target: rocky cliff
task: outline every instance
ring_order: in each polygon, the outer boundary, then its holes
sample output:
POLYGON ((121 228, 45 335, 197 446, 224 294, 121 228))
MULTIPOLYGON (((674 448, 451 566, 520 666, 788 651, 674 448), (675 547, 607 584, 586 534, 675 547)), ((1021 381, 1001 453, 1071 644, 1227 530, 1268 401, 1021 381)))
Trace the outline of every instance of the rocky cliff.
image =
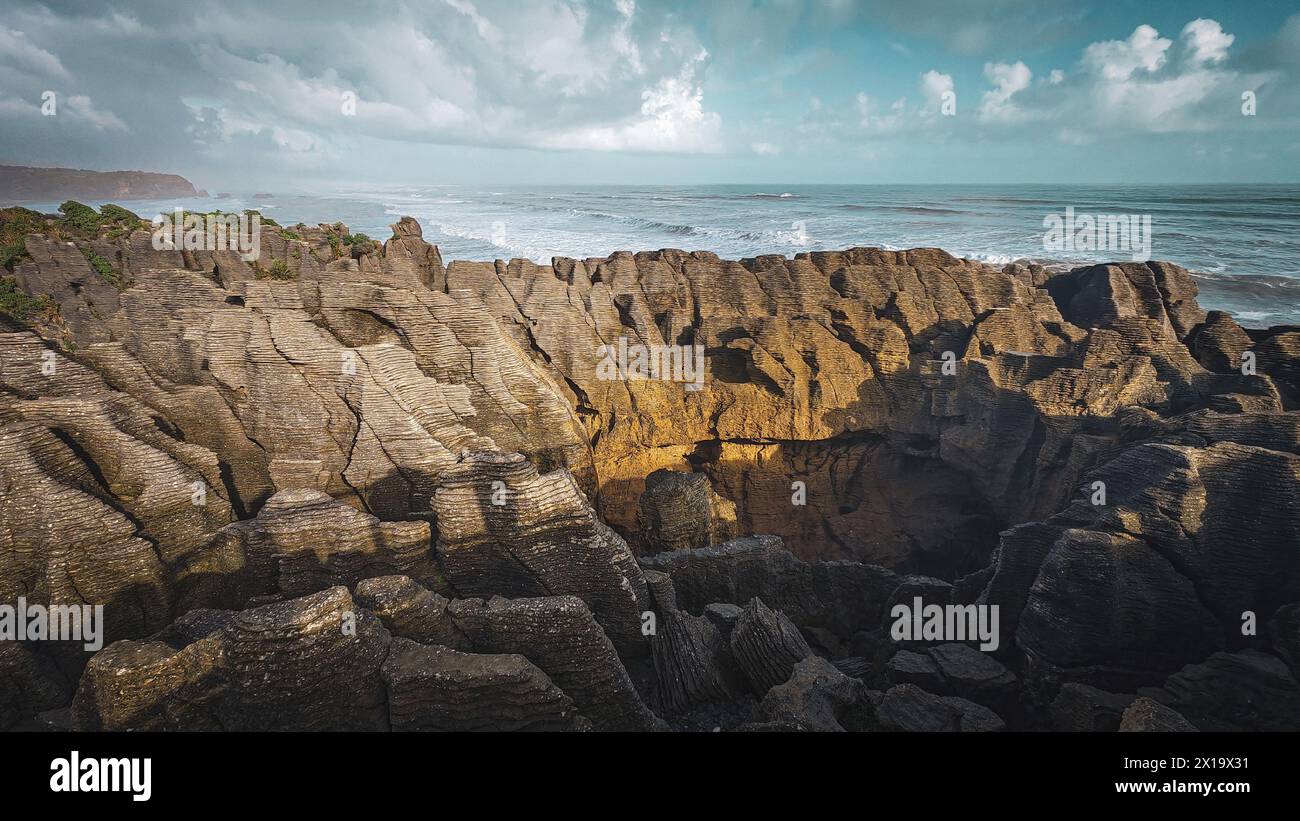
POLYGON ((1199 308, 1188 272, 1162 262, 1098 265, 1055 274, 1035 266, 990 267, 934 250, 863 249, 738 260, 671 250, 579 260, 445 263, 407 217, 382 245, 339 226, 264 226, 257 260, 224 250, 156 250, 144 225, 116 222, 73 233, 33 221, 0 294, 0 602, 104 604, 106 647, 93 655, 70 643, 0 641, 0 725, 94 728, 636 729, 995 730, 1003 727, 1114 730, 1136 702, 1134 726, 1155 707, 1199 729, 1300 729, 1300 620, 1300 328, 1247 329, 1199 308), (998 607, 998 646, 891 635, 895 604, 998 607), (648 379, 623 360, 661 356, 666 368, 648 379), (696 382, 680 367, 698 353, 704 369, 696 382))
POLYGON ((122 200, 154 198, 203 196, 190 181, 179 175, 139 171, 121 171, 105 172, 64 168, 48 168, 0 165, 0 202, 36 202, 72 199, 99 200, 122 200))

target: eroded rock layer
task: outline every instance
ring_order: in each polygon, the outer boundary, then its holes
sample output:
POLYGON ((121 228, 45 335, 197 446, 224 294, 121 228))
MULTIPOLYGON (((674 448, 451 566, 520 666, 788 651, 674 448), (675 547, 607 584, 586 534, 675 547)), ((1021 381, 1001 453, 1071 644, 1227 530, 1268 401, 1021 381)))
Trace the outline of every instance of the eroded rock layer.
POLYGON ((1037 266, 991 267, 934 250, 859 249, 737 260, 672 250, 581 260, 445 264, 407 217, 382 245, 330 225, 263 230, 257 260, 229 251, 156 250, 144 228, 75 239, 31 234, 11 277, 41 311, 0 316, 0 604, 103 605, 102 650, 74 641, 0 640, 0 727, 73 726, 99 729, 748 730, 1261 729, 1297 727, 1300 578, 1300 329, 1243 330, 1227 314, 1199 309, 1194 278, 1174 264, 1125 262, 1054 273, 1037 266), (895 608, 914 603, 999 610, 996 650, 964 638, 895 635, 895 608))

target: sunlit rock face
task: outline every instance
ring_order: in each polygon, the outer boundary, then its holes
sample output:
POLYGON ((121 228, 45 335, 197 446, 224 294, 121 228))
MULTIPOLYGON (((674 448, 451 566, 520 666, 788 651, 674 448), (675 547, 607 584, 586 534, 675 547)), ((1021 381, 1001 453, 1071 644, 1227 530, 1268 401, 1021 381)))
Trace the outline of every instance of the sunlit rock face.
POLYGON ((576 260, 445 263, 406 217, 385 243, 356 239, 342 226, 265 228, 256 261, 232 251, 157 250, 147 229, 69 242, 34 233, 11 277, 25 295, 50 297, 40 313, 0 321, 0 602, 104 605, 103 648, 95 655, 67 643, 0 643, 0 726, 209 729, 995 729, 1046 720, 1107 726, 1138 694, 1204 729, 1291 721, 1300 583, 1300 331, 1248 329, 1197 306, 1195 280, 1175 265, 1126 263, 1052 272, 1036 266, 991 267, 933 250, 856 249, 734 261, 673 250, 576 260), (978 664, 951 643, 891 640, 891 610, 915 598, 1000 609, 995 700, 978 664), (1239 679, 1267 695, 1266 717, 1218 714, 1214 690, 1239 679), (113 265, 112 284, 89 264, 87 249, 113 265))

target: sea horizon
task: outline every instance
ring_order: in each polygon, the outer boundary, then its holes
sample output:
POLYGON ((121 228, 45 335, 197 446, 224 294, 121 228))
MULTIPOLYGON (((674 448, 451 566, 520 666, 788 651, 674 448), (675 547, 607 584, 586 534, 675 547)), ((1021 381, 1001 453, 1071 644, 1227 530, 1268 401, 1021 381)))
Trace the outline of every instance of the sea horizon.
MULTIPOLYGON (((205 198, 173 198, 117 201, 147 218, 179 207, 202 211, 254 209, 284 225, 343 222, 353 231, 384 240, 390 225, 403 216, 414 216, 447 262, 523 258, 546 265, 555 257, 588 258, 669 248, 713 252, 726 259, 874 246, 892 250, 931 247, 991 265, 1031 262, 1058 268, 1135 259, 1125 249, 1047 249, 1044 221, 1054 215, 1118 215, 1151 218, 1149 258, 1184 266, 1197 277, 1203 308, 1228 311, 1243 325, 1260 327, 1300 322, 1300 240, 1285 229, 1300 200, 1300 183, 1072 183, 754 184, 662 185, 595 184, 475 185, 441 183, 346 186, 331 190, 212 194, 205 198)), ((45 212, 57 210, 56 202, 11 202, 45 212)), ((96 208, 108 200, 86 201, 96 208)))

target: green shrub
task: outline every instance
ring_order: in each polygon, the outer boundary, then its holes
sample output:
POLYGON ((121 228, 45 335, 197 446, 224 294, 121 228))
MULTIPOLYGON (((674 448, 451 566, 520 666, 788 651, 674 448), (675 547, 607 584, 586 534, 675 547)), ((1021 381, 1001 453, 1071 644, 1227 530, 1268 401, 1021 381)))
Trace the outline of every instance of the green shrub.
POLYGON ((126 208, 110 203, 102 206, 100 212, 102 218, 112 225, 134 227, 138 226, 141 221, 141 217, 126 208))
POLYGON ((30 209, 20 207, 0 208, 0 266, 10 271, 22 260, 30 257, 26 249, 25 240, 26 235, 46 232, 46 216, 30 209))
POLYGON ((59 226, 72 234, 85 237, 96 237, 103 224, 103 218, 93 208, 78 202, 69 200, 62 204, 58 210, 63 216, 59 226))
POLYGON ((261 223, 276 228, 280 228, 279 223, 272 218, 262 214, 258 211, 254 209, 247 209, 243 212, 246 216, 251 217, 255 215, 258 216, 261 223))
POLYGON ((253 263, 255 278, 260 279, 270 279, 283 281, 297 279, 297 274, 289 269, 286 261, 282 259, 273 260, 269 268, 264 268, 257 262, 253 263))
POLYGON ((144 222, 138 215, 123 207, 110 203, 101 207, 100 213, 104 223, 109 229, 107 235, 108 239, 116 239, 142 227, 144 222))
POLYGON ((12 278, 2 277, 0 281, 0 314, 24 323, 37 314, 50 309, 54 307, 54 303, 48 296, 34 297, 28 295, 18 289, 16 281, 12 278))
POLYGON ((118 273, 114 269, 108 260, 91 249, 83 248, 82 252, 101 280, 119 290, 124 290, 125 284, 118 273))
POLYGON ((26 248, 25 243, 21 242, 0 245, 0 266, 7 270, 12 271, 17 264, 26 258, 31 258, 26 248))

